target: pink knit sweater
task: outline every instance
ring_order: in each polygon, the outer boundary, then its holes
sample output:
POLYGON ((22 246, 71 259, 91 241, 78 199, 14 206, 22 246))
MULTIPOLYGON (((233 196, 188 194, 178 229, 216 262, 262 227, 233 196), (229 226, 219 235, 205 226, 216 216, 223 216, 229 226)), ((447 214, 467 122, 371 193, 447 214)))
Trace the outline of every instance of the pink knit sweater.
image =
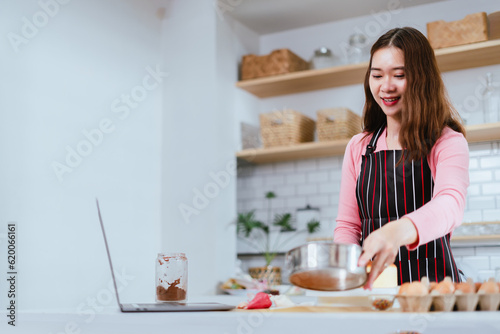
MULTIPOLYGON (((417 242, 407 246, 411 251, 419 246, 451 232, 462 222, 469 179, 468 169, 469 161, 469 154, 467 141, 462 134, 458 133, 447 127, 443 131, 442 135, 435 144, 427 158, 434 182, 433 199, 420 208, 406 215, 415 225, 418 235, 417 242)), ((361 236, 361 226, 355 193, 356 183, 361 167, 362 155, 364 155, 371 136, 363 139, 365 133, 353 137, 347 145, 342 168, 342 175, 337 223, 334 233, 334 241, 340 243, 351 243, 358 244, 361 236)), ((386 133, 385 129, 377 141, 375 152, 387 150, 386 133)))

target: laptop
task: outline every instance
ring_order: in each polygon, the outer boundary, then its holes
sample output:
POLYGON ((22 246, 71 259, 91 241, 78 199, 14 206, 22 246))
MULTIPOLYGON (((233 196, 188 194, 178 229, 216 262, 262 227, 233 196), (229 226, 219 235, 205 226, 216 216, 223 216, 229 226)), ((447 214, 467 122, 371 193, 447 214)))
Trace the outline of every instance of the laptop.
POLYGON ((100 210, 98 199, 96 197, 96 201, 99 219, 102 231, 107 254, 112 276, 117 301, 121 312, 176 312, 199 311, 227 311, 235 308, 235 306, 218 303, 181 303, 177 302, 157 303, 134 303, 122 304, 120 301, 115 277, 110 253, 100 210))

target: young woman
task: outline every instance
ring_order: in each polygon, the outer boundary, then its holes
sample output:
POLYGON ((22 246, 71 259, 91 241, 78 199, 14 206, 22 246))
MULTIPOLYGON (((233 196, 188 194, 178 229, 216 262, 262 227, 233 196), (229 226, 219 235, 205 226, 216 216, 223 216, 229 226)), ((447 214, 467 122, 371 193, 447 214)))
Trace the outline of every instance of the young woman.
POLYGON ((364 249, 357 265, 363 266, 373 258, 372 268, 365 288, 371 288, 373 282, 385 267, 393 263, 398 267, 398 283, 411 282, 425 276, 431 281, 440 281, 449 275, 454 281, 460 281, 459 272, 454 260, 450 246, 451 233, 462 221, 468 184, 468 146, 459 116, 448 99, 432 48, 424 35, 414 28, 405 27, 390 30, 376 41, 371 50, 371 57, 364 83, 366 100, 363 115, 363 133, 354 136, 347 146, 343 162, 341 188, 337 224, 334 234, 334 242, 360 244, 364 249))

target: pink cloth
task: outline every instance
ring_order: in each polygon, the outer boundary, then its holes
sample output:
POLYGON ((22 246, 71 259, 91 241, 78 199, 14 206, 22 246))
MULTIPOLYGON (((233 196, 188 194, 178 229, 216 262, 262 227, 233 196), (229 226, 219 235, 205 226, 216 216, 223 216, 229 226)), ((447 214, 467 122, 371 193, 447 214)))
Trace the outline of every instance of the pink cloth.
MULTIPOLYGON (((462 134, 446 127, 427 158, 434 182, 433 196, 432 200, 413 212, 404 216, 410 219, 416 227, 418 235, 417 243, 407 246, 411 251, 419 246, 449 233, 462 223, 465 206, 467 188, 469 184, 469 175, 468 171, 469 161, 468 143, 462 134)), ((361 169, 362 155, 364 155, 371 136, 364 138, 365 133, 353 137, 347 145, 342 168, 342 175, 337 223, 334 233, 334 241, 340 243, 350 243, 359 244, 361 233, 361 225, 355 193, 356 183, 361 169)), ((375 152, 387 150, 386 135, 385 129, 377 141, 375 152)))

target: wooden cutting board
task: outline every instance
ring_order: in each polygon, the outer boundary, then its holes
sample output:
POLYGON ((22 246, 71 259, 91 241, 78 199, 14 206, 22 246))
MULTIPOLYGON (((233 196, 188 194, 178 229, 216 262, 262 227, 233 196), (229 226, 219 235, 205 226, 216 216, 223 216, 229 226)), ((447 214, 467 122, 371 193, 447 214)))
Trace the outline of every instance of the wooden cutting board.
MULTIPOLYGON (((279 312, 311 312, 318 313, 341 312, 381 312, 372 309, 370 303, 369 296, 337 296, 335 297, 318 297, 317 303, 320 305, 298 305, 290 307, 250 310, 234 310, 236 311, 240 311, 279 312)), ((397 312, 401 310, 392 308, 382 312, 397 312)))

